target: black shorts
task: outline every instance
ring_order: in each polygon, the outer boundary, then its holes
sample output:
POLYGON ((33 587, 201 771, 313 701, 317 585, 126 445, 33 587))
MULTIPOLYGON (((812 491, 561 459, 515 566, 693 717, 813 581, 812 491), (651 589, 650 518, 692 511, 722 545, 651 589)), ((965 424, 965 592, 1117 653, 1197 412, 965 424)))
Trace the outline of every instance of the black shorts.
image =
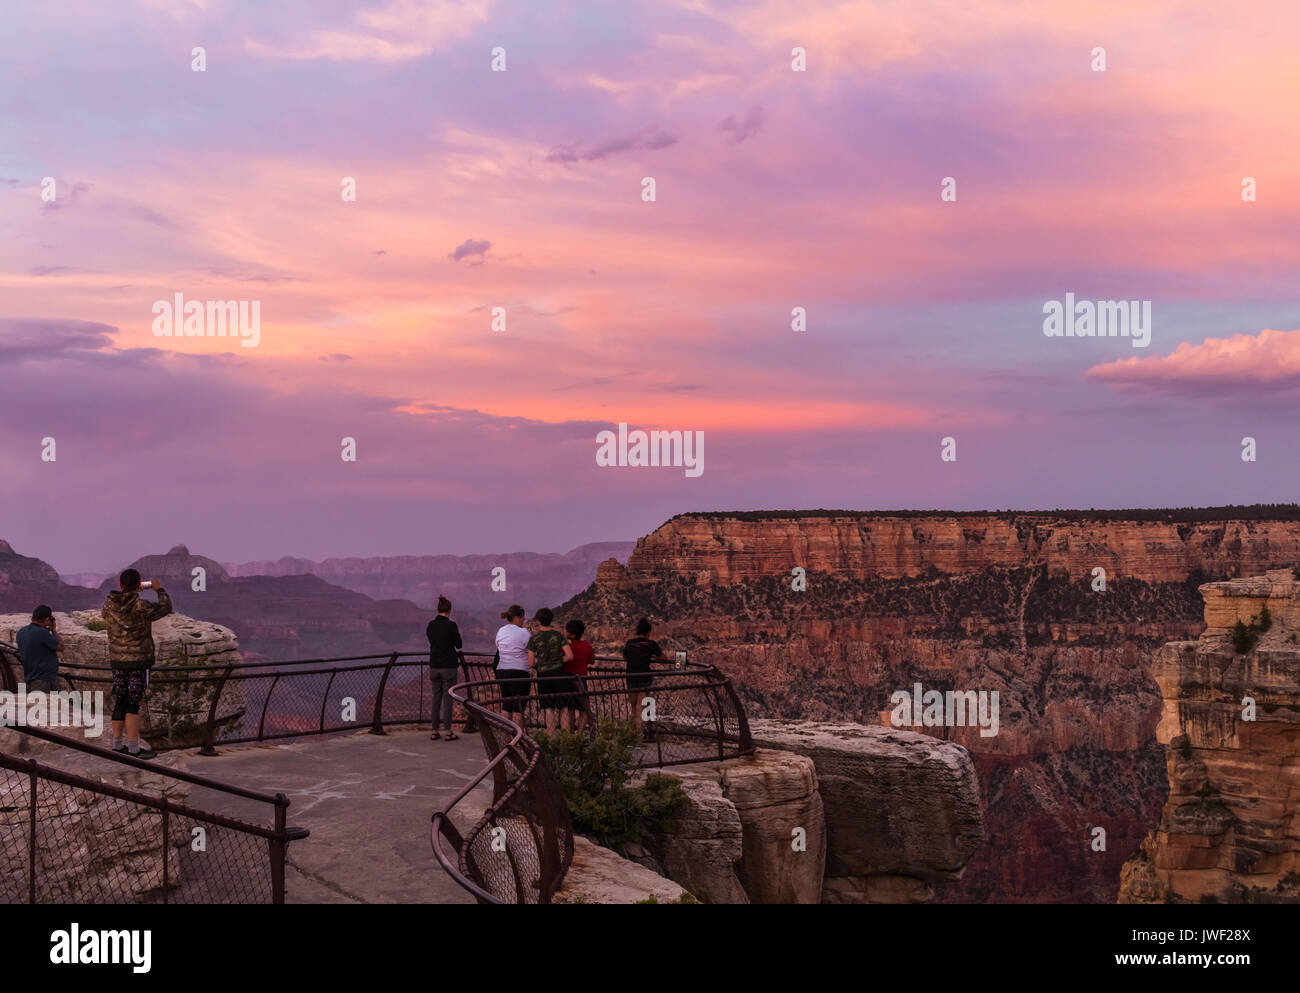
POLYGON ((578 710, 583 708, 578 698, 579 688, 577 676, 570 674, 561 674, 542 678, 538 682, 539 703, 542 709, 565 709, 578 710))
POLYGON ((526 704, 526 699, 531 693, 531 672, 526 670, 502 669, 498 668, 495 677, 501 684, 500 689, 503 706, 507 713, 520 713, 524 711, 526 704))
POLYGON ((626 677, 626 686, 629 691, 646 689, 651 687, 653 680, 652 675, 648 672, 639 672, 635 673, 629 673, 626 677))
POLYGON ((112 673, 111 689, 114 701, 112 720, 117 721, 124 720, 125 716, 138 714, 149 679, 149 669, 129 670, 114 669, 112 673))

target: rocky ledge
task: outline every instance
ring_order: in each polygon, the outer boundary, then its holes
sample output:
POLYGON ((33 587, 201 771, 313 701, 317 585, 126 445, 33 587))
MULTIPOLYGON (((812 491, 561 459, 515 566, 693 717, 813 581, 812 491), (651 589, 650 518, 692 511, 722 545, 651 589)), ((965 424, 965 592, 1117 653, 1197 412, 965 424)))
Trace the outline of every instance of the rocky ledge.
POLYGON ((1245 902, 1300 903, 1300 584, 1290 570, 1277 570, 1263 576, 1205 584, 1199 588, 1205 602, 1206 629, 1197 641, 1172 642, 1156 654, 1153 674, 1165 702, 1156 737, 1165 744, 1170 793, 1156 828, 1147 835, 1139 851, 1123 866, 1119 903, 1245 902))
POLYGON ((664 771, 681 778, 692 803, 669 832, 650 841, 650 852, 664 872, 706 903, 919 903, 933 899, 936 885, 957 879, 985 838, 979 786, 970 756, 961 746, 912 732, 846 723, 758 720, 752 723, 756 755, 711 765, 664 771))

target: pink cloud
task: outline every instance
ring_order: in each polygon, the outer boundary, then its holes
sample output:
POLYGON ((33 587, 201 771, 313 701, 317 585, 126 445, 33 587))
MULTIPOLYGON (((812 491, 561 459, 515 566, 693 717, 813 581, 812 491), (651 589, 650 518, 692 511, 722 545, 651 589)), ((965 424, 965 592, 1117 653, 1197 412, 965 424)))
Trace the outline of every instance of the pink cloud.
POLYGON ((1281 391, 1300 386, 1300 330, 1280 331, 1266 329, 1255 335, 1241 333, 1228 338, 1209 338, 1199 344, 1181 343, 1170 355, 1157 357, 1132 357, 1091 367, 1086 374, 1088 379, 1175 391, 1202 391, 1206 389, 1247 387, 1253 390, 1281 391))

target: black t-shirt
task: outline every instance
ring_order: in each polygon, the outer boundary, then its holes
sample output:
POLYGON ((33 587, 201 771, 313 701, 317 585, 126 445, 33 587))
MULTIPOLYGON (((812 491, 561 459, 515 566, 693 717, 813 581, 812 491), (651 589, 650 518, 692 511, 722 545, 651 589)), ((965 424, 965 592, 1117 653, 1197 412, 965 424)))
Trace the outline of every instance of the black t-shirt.
POLYGON ((651 660, 662 655, 661 648, 657 642, 643 637, 637 637, 627 641, 623 650, 623 657, 627 665, 627 672, 649 672, 651 660))
POLYGON ((458 651, 463 646, 457 624, 445 616, 439 614, 427 625, 426 632, 430 646, 430 666, 437 668, 455 668, 459 661, 458 651))

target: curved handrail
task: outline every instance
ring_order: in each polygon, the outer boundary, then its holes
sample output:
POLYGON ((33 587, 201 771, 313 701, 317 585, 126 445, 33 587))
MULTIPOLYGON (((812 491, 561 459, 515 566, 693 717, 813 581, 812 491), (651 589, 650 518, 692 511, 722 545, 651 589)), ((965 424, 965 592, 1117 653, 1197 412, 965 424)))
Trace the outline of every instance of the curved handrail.
MULTIPOLYGON (((454 881, 482 903, 504 903, 503 892, 520 902, 548 902, 562 882, 573 854, 573 826, 563 794, 536 741, 505 715, 500 682, 495 679, 466 679, 452 688, 451 694, 480 729, 489 763, 432 817, 431 844, 437 861, 454 881), (522 833, 527 864, 508 852, 511 886, 489 886, 475 855, 475 844, 502 821, 522 833), (463 836, 449 815, 490 777, 493 782, 493 801, 463 836)), ((216 730, 232 718, 219 716, 222 694, 237 685, 245 702, 247 687, 271 680, 255 734, 226 736, 219 743, 230 744, 366 728, 381 734, 383 725, 424 722, 424 684, 414 711, 398 713, 385 695, 394 668, 427 668, 427 652, 390 652, 368 655, 220 665, 213 663, 164 667, 150 680, 153 687, 182 686, 188 694, 211 684, 211 699, 201 698, 206 714, 201 726, 205 754, 215 754, 216 730), (266 731, 266 718, 276 686, 320 674, 330 678, 308 725, 266 731), (379 682, 370 714, 328 726, 324 717, 336 679, 356 673, 375 673, 379 682)), ((523 726, 541 726, 540 712, 559 697, 579 701, 593 728, 599 716, 633 719, 637 698, 664 703, 686 701, 688 706, 666 706, 651 717, 654 731, 637 767, 660 767, 751 754, 754 748, 745 711, 730 680, 712 665, 659 663, 646 675, 650 689, 632 688, 622 659, 599 655, 578 692, 554 690, 554 677, 529 677, 523 726)), ((72 664, 60 674, 70 683, 107 684, 111 666, 72 664)), ((488 653, 462 652, 465 673, 488 673, 488 653)), ((10 665, 0 663, 0 675, 8 685, 16 676, 10 665)), ((0 658, 17 650, 0 641, 0 658)))
MULTIPOLYGON (((560 886, 572 860, 574 830, 566 801, 537 744, 522 728, 491 706, 504 707, 499 683, 495 680, 458 683, 450 693, 478 719, 489 761, 485 768, 432 817, 430 840, 434 856, 448 876, 482 903, 497 904, 509 902, 501 895, 513 889, 514 902, 548 902, 560 886), (504 853, 511 869, 510 885, 491 886, 475 850, 485 833, 521 816, 527 819, 531 833, 523 835, 525 849, 530 838, 539 851, 519 853, 517 844, 504 853), (454 823, 451 813, 492 776, 493 800, 463 835, 454 823), (537 865, 537 871, 522 879, 519 873, 520 862, 537 865), (491 730, 510 739, 496 749, 491 730), (518 775, 511 781, 502 773, 514 763, 518 775), (533 801, 530 810, 516 800, 521 797, 533 801)), ((708 713, 698 716, 670 712, 656 715, 650 753, 637 763, 637 767, 657 767, 752 754, 754 747, 745 712, 729 679, 712 666, 693 664, 685 670, 663 669, 650 673, 651 687, 635 690, 646 699, 664 700, 689 695, 703 700, 708 713), (664 740, 677 740, 682 752, 665 756, 664 740)), ((612 701, 635 703, 626 684, 626 671, 589 674, 576 696, 567 685, 559 692, 545 685, 550 677, 529 678, 529 694, 526 706, 545 707, 548 697, 581 702, 581 709, 592 718, 593 701, 605 710, 612 701)), ((531 723, 525 713, 520 723, 531 723)))

